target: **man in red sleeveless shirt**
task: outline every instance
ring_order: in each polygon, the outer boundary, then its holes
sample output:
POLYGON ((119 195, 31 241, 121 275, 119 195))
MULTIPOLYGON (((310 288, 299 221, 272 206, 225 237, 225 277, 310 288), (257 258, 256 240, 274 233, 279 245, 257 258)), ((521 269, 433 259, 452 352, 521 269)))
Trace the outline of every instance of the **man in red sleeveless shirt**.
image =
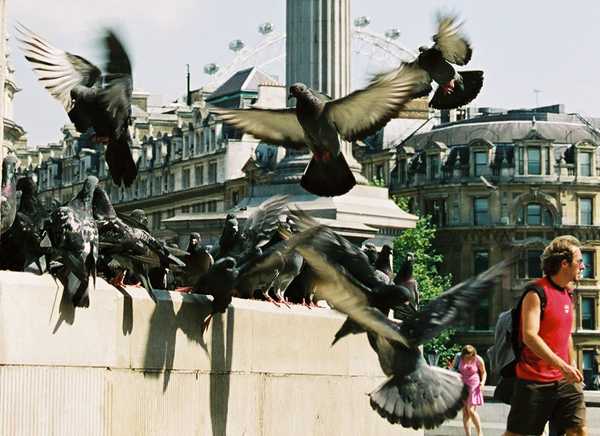
POLYGON ((585 268, 582 258, 580 241, 571 236, 562 236, 554 239, 542 254, 541 263, 545 277, 535 282, 541 285, 544 289, 547 301, 543 319, 540 319, 541 311, 541 303, 537 292, 528 292, 523 301, 521 324, 522 328, 521 337, 524 345, 520 360, 517 366, 517 379, 507 422, 507 430, 503 436, 541 435, 547 422, 551 423, 554 428, 566 430, 566 436, 587 436, 586 419, 586 411, 582 387, 583 375, 573 364, 574 358, 571 330, 573 321, 572 289, 568 285, 579 280, 582 272, 585 268))

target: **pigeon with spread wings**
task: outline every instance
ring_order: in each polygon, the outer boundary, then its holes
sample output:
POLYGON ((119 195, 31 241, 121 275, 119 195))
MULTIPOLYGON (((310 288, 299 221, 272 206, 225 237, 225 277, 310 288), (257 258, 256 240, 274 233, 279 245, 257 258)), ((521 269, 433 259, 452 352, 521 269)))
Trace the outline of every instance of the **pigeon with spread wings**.
POLYGON ((436 109, 451 109, 466 105, 477 96, 483 86, 483 71, 456 71, 452 64, 463 66, 470 61, 472 54, 472 48, 468 39, 461 31, 461 23, 456 21, 456 17, 440 15, 438 19, 438 31, 433 37, 434 43, 431 47, 421 46, 417 58, 412 62, 406 62, 394 71, 381 74, 375 77, 373 81, 388 80, 396 74, 403 74, 407 70, 418 72, 419 82, 414 91, 413 98, 427 96, 432 90, 431 82, 434 81, 439 85, 428 105, 436 109))
POLYGON ((138 172, 130 150, 132 142, 129 131, 131 120, 131 101, 133 84, 130 60, 120 40, 114 32, 107 30, 104 39, 107 58, 106 75, 100 69, 82 57, 62 50, 32 31, 21 25, 17 29, 21 46, 27 60, 32 64, 32 68, 45 88, 61 103, 79 133, 84 133, 93 127, 95 141, 106 144, 105 158, 114 183, 119 186, 123 184, 127 187, 131 186, 138 172))
POLYGON ((502 262, 478 276, 457 285, 431 301, 421 312, 415 312, 402 323, 389 319, 384 312, 390 305, 381 304, 381 300, 392 301, 391 296, 405 298, 413 294, 404 288, 400 295, 388 292, 384 295, 376 288, 371 288, 359 279, 366 259, 359 261, 353 250, 340 243, 340 237, 323 225, 315 225, 299 235, 290 238, 289 243, 295 246, 315 274, 317 282, 317 292, 335 308, 366 331, 370 344, 378 355, 382 370, 389 378, 374 391, 369 394, 371 407, 391 423, 414 428, 434 428, 456 415, 463 405, 470 389, 456 373, 428 365, 419 349, 420 345, 430 340, 471 314, 481 299, 492 292, 494 282, 506 272, 510 262, 502 262), (374 305, 377 296, 380 302, 374 305))
POLYGON ((319 196, 338 196, 346 193, 357 183, 341 150, 339 137, 350 142, 361 140, 377 132, 396 116, 403 106, 411 97, 419 74, 414 71, 406 71, 394 75, 390 80, 380 80, 339 99, 332 100, 301 83, 291 84, 289 98, 296 97, 296 108, 280 109, 265 109, 261 108, 237 109, 211 108, 211 110, 219 114, 224 122, 268 143, 292 149, 310 149, 313 155, 302 177, 300 184, 306 191, 319 196))

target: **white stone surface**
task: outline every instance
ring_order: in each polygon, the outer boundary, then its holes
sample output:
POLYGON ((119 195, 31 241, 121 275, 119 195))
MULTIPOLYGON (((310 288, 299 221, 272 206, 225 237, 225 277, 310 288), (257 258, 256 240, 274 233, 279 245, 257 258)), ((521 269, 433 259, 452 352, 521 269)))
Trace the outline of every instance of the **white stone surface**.
POLYGON ((74 435, 147 436, 184 435, 415 435, 424 433, 390 425, 372 410, 365 394, 375 389, 384 379, 376 358, 364 335, 345 338, 332 348, 331 341, 345 318, 331 310, 295 306, 279 308, 269 303, 236 299, 225 314, 215 316, 209 329, 202 336, 201 325, 212 306, 209 297, 158 291, 159 302, 156 306, 143 289, 127 287, 128 298, 100 278, 90 293, 90 308, 73 310, 68 302, 61 302, 62 288, 48 275, 41 276, 3 271, 0 275, 0 434, 13 436, 74 435))

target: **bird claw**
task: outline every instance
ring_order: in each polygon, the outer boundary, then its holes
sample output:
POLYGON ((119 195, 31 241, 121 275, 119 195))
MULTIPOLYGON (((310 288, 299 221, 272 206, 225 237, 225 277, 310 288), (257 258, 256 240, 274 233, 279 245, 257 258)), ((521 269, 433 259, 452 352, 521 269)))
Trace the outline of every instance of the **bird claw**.
POLYGON ((455 79, 452 79, 444 89, 444 94, 447 95, 453 92, 453 91, 455 84, 455 79))

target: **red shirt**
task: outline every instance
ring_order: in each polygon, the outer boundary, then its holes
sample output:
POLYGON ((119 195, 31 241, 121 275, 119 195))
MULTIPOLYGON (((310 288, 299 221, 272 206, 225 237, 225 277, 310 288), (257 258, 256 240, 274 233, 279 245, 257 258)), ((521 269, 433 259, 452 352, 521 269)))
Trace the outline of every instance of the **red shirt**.
MULTIPOLYGON (((547 303, 544 312, 544 316, 540 323, 540 328, 538 334, 554 353, 565 361, 569 363, 569 338, 571 334, 573 319, 572 291, 570 287, 562 288, 551 281, 547 276, 534 282, 542 286, 546 294, 547 303)), ((552 382, 564 378, 561 372, 555 367, 536 356, 525 344, 520 359, 517 365, 517 376, 524 379, 542 382, 552 382)), ((520 337, 522 338, 523 324, 521 319, 521 328, 520 337)))

